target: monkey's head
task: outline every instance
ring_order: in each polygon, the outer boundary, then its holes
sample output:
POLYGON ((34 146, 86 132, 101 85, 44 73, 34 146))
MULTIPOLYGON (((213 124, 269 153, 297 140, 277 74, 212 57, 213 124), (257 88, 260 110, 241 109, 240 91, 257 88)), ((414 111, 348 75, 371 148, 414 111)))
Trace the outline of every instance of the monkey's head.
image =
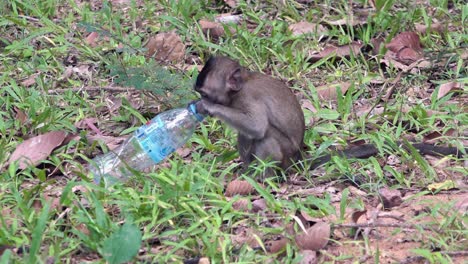
POLYGON ((229 105, 233 94, 238 92, 242 87, 241 78, 242 68, 239 63, 226 57, 211 57, 206 63, 202 70, 198 76, 194 88, 200 94, 202 98, 217 104, 225 105, 229 105))

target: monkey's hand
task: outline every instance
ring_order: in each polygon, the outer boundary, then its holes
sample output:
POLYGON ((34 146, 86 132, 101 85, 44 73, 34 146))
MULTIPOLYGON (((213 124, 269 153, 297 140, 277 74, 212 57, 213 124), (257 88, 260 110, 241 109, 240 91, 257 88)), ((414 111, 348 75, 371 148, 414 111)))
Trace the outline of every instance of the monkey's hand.
POLYGON ((209 115, 211 116, 212 114, 210 110, 213 104, 213 103, 207 100, 202 98, 202 99, 195 102, 196 112, 202 115, 209 115))

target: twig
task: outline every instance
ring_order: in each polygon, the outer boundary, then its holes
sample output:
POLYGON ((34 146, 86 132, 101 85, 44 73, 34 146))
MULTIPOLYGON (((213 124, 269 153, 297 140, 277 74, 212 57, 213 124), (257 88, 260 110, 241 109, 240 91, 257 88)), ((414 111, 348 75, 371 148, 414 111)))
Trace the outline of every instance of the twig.
POLYGON ((421 229, 429 231, 437 231, 437 229, 434 229, 427 226, 409 224, 397 223, 364 223, 358 224, 349 223, 347 224, 338 224, 334 225, 334 227, 339 228, 365 228, 382 227, 401 228, 417 230, 417 229, 421 229))
POLYGON ((49 94, 58 93, 62 93, 70 91, 76 92, 93 91, 100 91, 104 90, 106 91, 121 92, 125 92, 131 90, 135 90, 135 88, 127 87, 119 87, 105 86, 103 87, 85 87, 77 88, 61 89, 57 89, 49 90, 48 92, 49 94))
MULTIPOLYGON (((437 253, 439 253, 443 255, 447 255, 452 257, 463 256, 468 256, 468 251, 441 251, 437 253)), ((420 262, 420 261, 425 259, 425 257, 421 256, 412 256, 414 257, 409 257, 398 263, 403 264, 407 264, 416 262, 420 262)))
MULTIPOLYGON (((32 22, 41 22, 41 20, 37 18, 29 16, 23 15, 18 15, 19 18, 22 18, 28 20, 32 22)), ((60 22, 60 20, 58 19, 51 19, 51 21, 56 22, 60 22)))

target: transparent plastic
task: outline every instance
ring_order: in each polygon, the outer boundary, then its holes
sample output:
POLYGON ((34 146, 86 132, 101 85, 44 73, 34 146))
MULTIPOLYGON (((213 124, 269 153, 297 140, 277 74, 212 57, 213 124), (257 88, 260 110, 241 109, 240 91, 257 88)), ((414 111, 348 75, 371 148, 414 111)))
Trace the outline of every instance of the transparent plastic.
POLYGON ((94 178, 94 182, 98 184, 103 180, 105 186, 109 186, 119 181, 123 182, 133 175, 133 171, 142 171, 158 163, 164 159, 174 151, 184 145, 187 140, 191 137, 198 123, 202 121, 203 117, 197 113, 194 104, 190 104, 188 108, 183 108, 173 109, 159 114, 147 123, 139 128, 121 145, 112 151, 94 158, 89 166, 89 170, 92 174, 94 178))

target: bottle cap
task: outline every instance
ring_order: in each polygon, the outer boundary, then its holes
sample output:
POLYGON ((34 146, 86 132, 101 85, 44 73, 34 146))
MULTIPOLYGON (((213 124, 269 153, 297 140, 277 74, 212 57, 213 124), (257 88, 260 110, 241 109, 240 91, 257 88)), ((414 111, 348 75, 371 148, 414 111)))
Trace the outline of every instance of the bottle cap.
POLYGON ((197 120, 201 122, 204 118, 204 116, 198 113, 197 114, 195 103, 190 103, 188 109, 189 107, 189 111, 191 111, 197 119, 197 120))

